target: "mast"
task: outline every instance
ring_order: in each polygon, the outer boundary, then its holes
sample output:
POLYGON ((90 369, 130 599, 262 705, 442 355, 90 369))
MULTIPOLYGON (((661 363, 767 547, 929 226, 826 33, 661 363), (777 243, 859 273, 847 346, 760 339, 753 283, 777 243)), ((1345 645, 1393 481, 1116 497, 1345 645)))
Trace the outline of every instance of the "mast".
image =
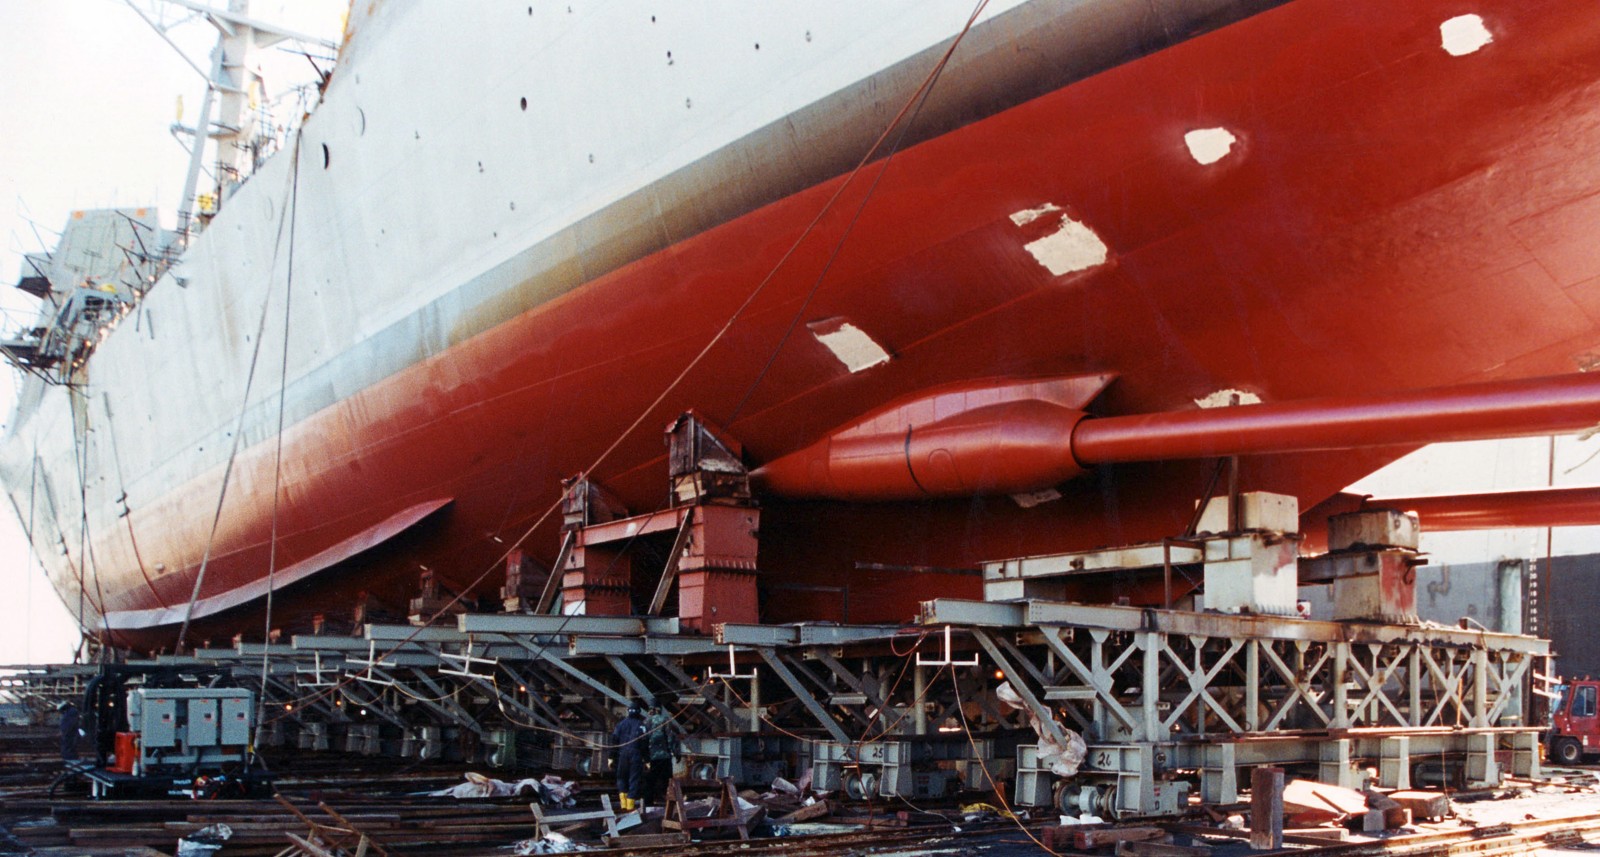
MULTIPOLYGON (((212 214, 255 165, 249 156, 250 142, 255 133, 251 87, 261 87, 260 77, 248 68, 251 51, 289 40, 333 50, 339 47, 336 42, 285 28, 249 16, 249 0, 229 0, 227 9, 214 8, 194 0, 161 0, 166 3, 199 13, 218 31, 218 41, 212 52, 209 73, 185 55, 184 59, 207 81, 199 118, 191 132, 194 138, 178 215, 177 240, 186 245, 197 208, 202 215, 212 214), (201 206, 198 192, 199 176, 206 157, 208 141, 215 141, 215 173, 217 185, 209 206, 201 206)), ((131 1, 125 2, 170 45, 179 50, 162 28, 131 1)))

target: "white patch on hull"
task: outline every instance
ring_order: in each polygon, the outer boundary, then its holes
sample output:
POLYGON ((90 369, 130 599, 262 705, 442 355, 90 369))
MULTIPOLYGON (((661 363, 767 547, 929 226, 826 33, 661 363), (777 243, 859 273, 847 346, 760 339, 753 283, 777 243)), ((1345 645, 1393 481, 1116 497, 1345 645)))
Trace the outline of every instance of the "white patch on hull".
POLYGON ((808 324, 817 340, 825 346, 845 365, 849 372, 856 373, 889 361, 889 354, 865 332, 842 319, 835 318, 808 324))
POLYGON ((1039 207, 1020 211, 1011 214, 1010 218, 1015 225, 1020 227, 1032 222, 1049 213, 1062 211, 1060 207, 1052 203, 1047 203, 1039 207))
POLYGON ((1443 49, 1452 56, 1464 56, 1474 53, 1494 40, 1480 15, 1466 14, 1449 19, 1440 25, 1441 40, 1443 49))
POLYGON ((1185 142, 1194 160, 1201 165, 1208 165, 1219 161, 1230 154, 1237 138, 1225 128, 1217 127, 1190 131, 1185 134, 1185 142))
POLYGON ((1026 250, 1053 275, 1059 276, 1099 266, 1107 261, 1109 253, 1107 246, 1089 227, 1064 215, 1059 229, 1055 232, 1025 245, 1026 250))
POLYGON ((1234 388, 1224 388, 1216 391, 1204 397, 1193 400, 1200 408, 1210 408, 1254 404, 1258 404, 1262 401, 1259 395, 1248 391, 1234 388))

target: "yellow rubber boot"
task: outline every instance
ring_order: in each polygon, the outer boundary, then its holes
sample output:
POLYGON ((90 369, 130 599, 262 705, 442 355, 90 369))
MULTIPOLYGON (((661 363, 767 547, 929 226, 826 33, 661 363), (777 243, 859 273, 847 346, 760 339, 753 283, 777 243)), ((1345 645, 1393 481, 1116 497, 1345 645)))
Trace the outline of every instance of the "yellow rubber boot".
POLYGON ((633 802, 627 792, 619 792, 619 803, 622 811, 631 811, 633 808, 633 802))

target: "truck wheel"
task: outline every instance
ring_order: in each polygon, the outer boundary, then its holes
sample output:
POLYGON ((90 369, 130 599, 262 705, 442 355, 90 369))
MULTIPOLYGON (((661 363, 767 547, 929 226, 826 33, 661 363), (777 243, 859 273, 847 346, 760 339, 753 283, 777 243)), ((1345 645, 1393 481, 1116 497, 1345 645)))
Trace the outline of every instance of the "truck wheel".
POLYGON ((1569 765, 1579 764, 1583 757, 1583 749, 1578 740, 1570 737, 1566 737, 1557 740, 1553 747, 1553 755, 1559 763, 1569 765))

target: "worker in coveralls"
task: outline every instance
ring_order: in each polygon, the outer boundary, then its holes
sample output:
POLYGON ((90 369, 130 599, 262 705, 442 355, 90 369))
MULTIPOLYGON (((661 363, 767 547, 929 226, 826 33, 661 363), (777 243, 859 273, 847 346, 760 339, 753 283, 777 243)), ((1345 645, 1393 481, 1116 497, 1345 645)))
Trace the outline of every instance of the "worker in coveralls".
POLYGON ((57 707, 60 714, 60 752, 64 761, 77 761, 79 757, 78 746, 80 735, 80 715, 76 706, 70 700, 62 703, 57 707))
POLYGON ((662 706, 658 704, 651 707, 649 716, 646 722, 648 755, 648 763, 641 800, 641 807, 664 800, 666 793, 666 785, 672 776, 673 762, 677 749, 676 728, 671 718, 662 706))
POLYGON ((612 734, 612 739, 617 787, 620 794, 621 807, 625 812, 636 808, 636 797, 642 794, 644 786, 645 762, 647 747, 642 710, 635 702, 628 708, 626 716, 617 725, 612 734))

